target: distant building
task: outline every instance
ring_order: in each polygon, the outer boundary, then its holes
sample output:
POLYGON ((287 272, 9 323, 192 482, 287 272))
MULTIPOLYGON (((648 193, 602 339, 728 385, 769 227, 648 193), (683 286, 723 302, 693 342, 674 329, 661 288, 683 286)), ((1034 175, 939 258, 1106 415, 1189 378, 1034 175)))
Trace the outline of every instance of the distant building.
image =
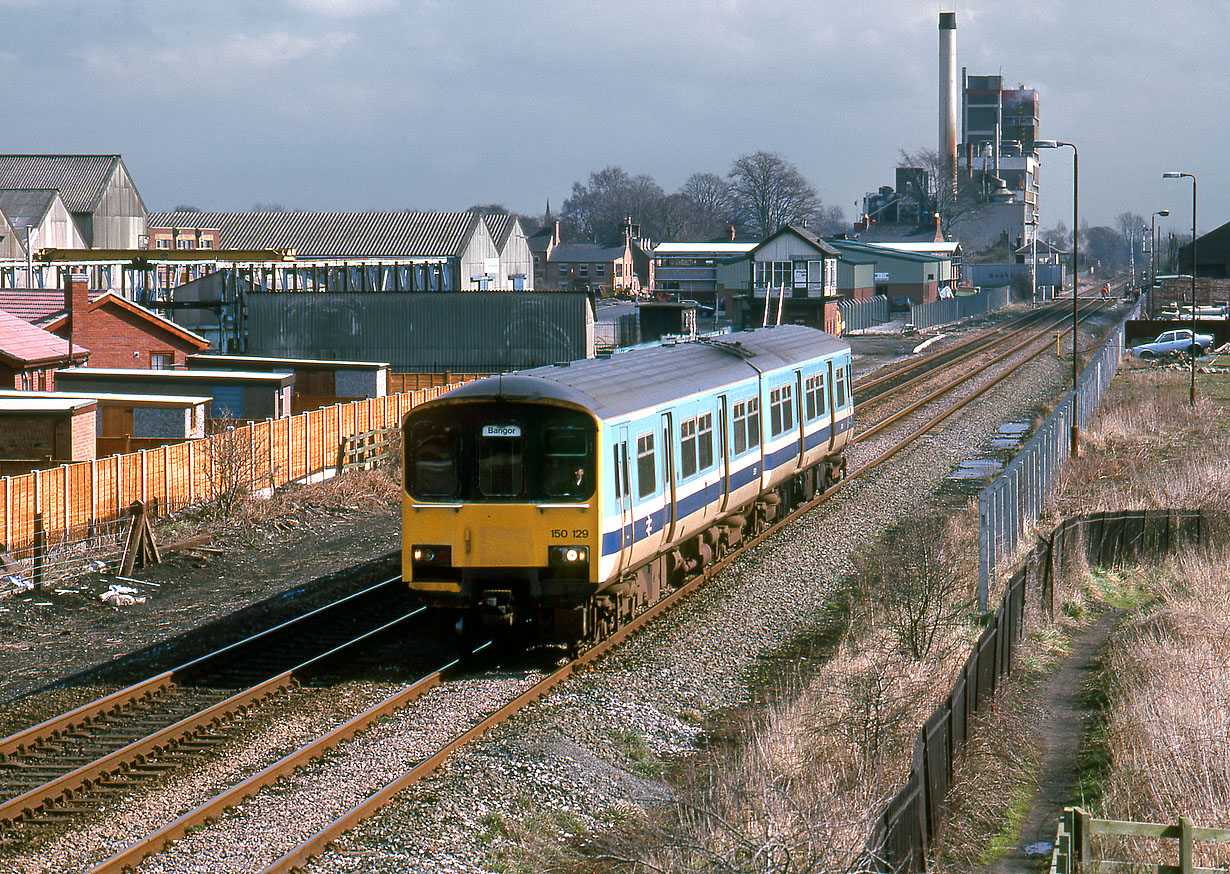
POLYGON ((586 291, 598 296, 608 296, 614 294, 632 294, 640 290, 640 283, 636 274, 631 243, 626 239, 622 244, 610 246, 581 242, 562 242, 551 247, 544 277, 544 288, 577 291, 586 291))
MULTIPOLYGON (((873 262, 874 293, 884 295, 891 300, 906 298, 912 303, 927 303, 939 299, 941 288, 950 293, 955 290, 957 275, 954 271, 951 256, 924 251, 916 251, 906 244, 881 244, 833 238, 826 241, 844 258, 850 257, 857 262, 873 262)), ((917 244, 950 247, 955 248, 955 244, 917 244)))

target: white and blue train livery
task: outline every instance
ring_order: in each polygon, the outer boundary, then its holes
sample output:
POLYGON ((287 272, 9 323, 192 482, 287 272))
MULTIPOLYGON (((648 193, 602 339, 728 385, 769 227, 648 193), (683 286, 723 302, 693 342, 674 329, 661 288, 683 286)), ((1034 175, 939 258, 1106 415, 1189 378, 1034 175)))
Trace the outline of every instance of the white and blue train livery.
POLYGON ((404 419, 405 467, 403 574, 407 584, 434 605, 459 609, 472 618, 533 626, 548 640, 580 640, 605 633, 736 543, 841 477, 852 418, 849 346, 811 327, 787 325, 626 352, 613 356, 486 378, 464 385, 410 411, 404 419))

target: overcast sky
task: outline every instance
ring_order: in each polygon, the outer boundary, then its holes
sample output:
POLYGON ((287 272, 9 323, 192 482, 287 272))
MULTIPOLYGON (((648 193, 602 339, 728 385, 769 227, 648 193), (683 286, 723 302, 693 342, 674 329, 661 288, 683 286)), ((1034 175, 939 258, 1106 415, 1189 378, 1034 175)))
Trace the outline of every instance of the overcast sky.
MULTIPOLYGON (((1165 227, 1191 228, 1191 182, 1160 179, 1163 170, 1192 171, 1199 179, 1199 233, 1230 220, 1226 174, 1230 0, 933 3, 914 0, 718 0, 533 0, 0 0, 0 69, 5 105, 1 151, 12 153, 121 153, 151 211, 188 203, 207 210, 239 210, 264 202, 305 210, 461 209, 491 201, 531 215, 562 204, 574 182, 609 164, 652 176, 669 193, 697 170, 724 174, 740 153, 776 151, 797 165, 825 199, 853 217, 864 193, 891 182, 900 150, 935 149, 937 140, 938 12, 956 10, 958 66, 1039 90, 1041 137, 1074 141, 1080 150, 1080 214, 1092 224, 1112 224, 1119 213, 1171 209, 1165 227)), ((1043 152, 1042 227, 1071 221, 1071 150, 1043 152)))

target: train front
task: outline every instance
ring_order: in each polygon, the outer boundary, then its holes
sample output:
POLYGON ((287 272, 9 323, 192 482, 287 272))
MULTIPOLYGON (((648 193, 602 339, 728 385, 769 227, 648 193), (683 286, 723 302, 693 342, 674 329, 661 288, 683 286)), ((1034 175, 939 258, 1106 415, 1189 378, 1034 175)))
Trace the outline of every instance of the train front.
POLYGON ((597 585, 599 531, 597 450, 598 424, 578 393, 535 377, 505 375, 469 383, 411 411, 404 417, 403 579, 430 606, 459 610, 459 619, 474 627, 519 627, 528 634, 548 641, 572 641, 585 635, 586 608, 597 585))

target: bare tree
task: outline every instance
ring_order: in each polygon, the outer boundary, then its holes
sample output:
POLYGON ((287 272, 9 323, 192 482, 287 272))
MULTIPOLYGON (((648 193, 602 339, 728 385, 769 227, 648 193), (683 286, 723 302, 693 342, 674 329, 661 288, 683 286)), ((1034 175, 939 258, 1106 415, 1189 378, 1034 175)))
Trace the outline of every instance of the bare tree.
POLYGON ((936 214, 941 232, 945 239, 950 239, 954 224, 977 210, 979 205, 978 186, 967 178, 963 179, 956 173, 950 160, 933 149, 922 149, 911 153, 903 149, 900 153, 901 166, 919 168, 925 171, 927 190, 923 193, 924 199, 930 201, 929 209, 936 214))
POLYGON ((618 240, 625 223, 629 218, 642 225, 642 229, 647 235, 656 236, 657 228, 651 223, 665 193, 650 176, 644 174, 633 177, 617 166, 609 166, 590 175, 587 185, 574 181, 571 195, 563 204, 561 219, 566 233, 571 237, 605 244, 618 240))
POLYGON ((741 215, 754 231, 767 237, 786 224, 807 222, 816 218, 821 208, 820 197, 795 166, 778 154, 761 151, 736 159, 728 175, 733 196, 741 215))
POLYGON ((728 224, 733 224, 738 216, 730 182, 714 173, 693 173, 681 186, 678 193, 689 201, 692 207, 691 222, 688 232, 689 236, 701 240, 710 239, 722 234, 728 224))
POLYGON ((493 203, 491 204, 481 204, 472 206, 466 210, 466 212, 487 215, 507 215, 511 212, 502 204, 493 203))

